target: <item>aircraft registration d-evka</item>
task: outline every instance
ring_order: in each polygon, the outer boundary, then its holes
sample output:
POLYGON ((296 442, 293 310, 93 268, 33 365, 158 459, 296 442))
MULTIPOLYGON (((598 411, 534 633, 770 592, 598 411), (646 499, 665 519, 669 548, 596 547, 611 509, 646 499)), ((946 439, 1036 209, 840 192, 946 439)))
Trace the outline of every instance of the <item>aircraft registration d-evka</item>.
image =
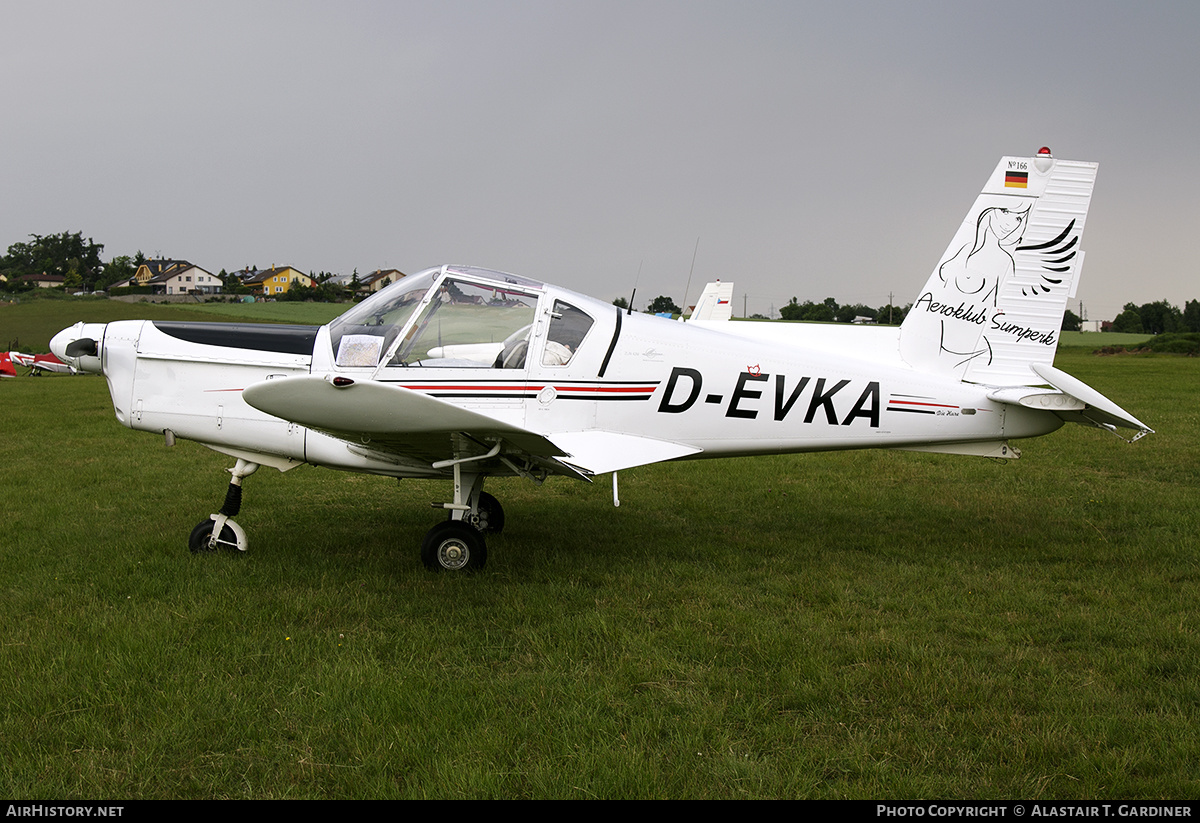
POLYGON ((105 374, 118 421, 130 428, 197 441, 236 459, 225 504, 192 530, 191 550, 247 549, 246 532, 236 523, 243 479, 264 465, 284 471, 302 464, 403 478, 443 478, 454 481, 447 517, 424 535, 420 557, 431 570, 473 571, 486 563, 485 533, 502 530, 504 510, 482 486, 490 476, 519 476, 539 483, 554 474, 579 479, 664 461, 867 448, 885 448, 1009 458, 1020 456, 1008 440, 1045 435, 1069 421, 1141 437, 1152 430, 1100 393, 1053 366, 1062 316, 1078 282, 1083 256, 1080 243, 1098 165, 1056 159, 1044 148, 1034 157, 1003 157, 899 327, 730 322, 729 283, 710 284, 687 324, 624 311, 611 304, 525 277, 478 268, 447 265, 405 277, 321 327, 148 321, 79 323, 55 335, 51 349, 79 371, 105 374))

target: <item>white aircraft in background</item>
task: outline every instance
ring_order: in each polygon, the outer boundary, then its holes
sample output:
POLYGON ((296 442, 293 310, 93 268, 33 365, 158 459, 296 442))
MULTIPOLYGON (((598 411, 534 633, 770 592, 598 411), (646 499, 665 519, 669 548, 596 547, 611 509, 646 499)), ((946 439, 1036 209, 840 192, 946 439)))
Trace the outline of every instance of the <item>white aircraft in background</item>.
POLYGON ((1057 160, 1044 148, 1035 158, 1005 157, 997 166, 900 327, 728 322, 731 284, 710 284, 692 322, 678 323, 618 309, 611 304, 528 278, 479 268, 445 265, 403 278, 321 327, 144 321, 77 324, 57 334, 50 348, 75 369, 106 375, 118 421, 131 428, 198 441, 237 460, 224 506, 195 527, 188 542, 192 551, 247 547, 246 532, 231 518, 239 512, 242 480, 263 465, 285 471, 302 464, 405 478, 452 478, 448 517, 425 534, 420 557, 431 570, 472 571, 485 565, 485 533, 502 529, 504 510, 482 487, 489 476, 520 476, 538 483, 555 474, 580 479, 662 461, 864 448, 886 448, 1010 458, 1020 455, 1007 441, 1050 433, 1068 421, 1141 436, 1152 430, 1101 394, 1052 366, 1066 302, 1074 293, 1083 259, 1079 248, 1097 164, 1057 160))

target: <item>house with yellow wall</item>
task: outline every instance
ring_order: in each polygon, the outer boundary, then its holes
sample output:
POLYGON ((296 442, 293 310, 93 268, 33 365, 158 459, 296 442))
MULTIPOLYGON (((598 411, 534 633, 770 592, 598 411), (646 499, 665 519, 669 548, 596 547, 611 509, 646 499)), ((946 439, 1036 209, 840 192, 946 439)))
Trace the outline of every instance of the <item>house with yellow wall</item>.
POLYGON ((257 270, 242 280, 243 284, 256 293, 268 297, 286 293, 292 286, 298 284, 312 288, 313 280, 306 274, 289 266, 277 267, 273 265, 269 269, 257 270))

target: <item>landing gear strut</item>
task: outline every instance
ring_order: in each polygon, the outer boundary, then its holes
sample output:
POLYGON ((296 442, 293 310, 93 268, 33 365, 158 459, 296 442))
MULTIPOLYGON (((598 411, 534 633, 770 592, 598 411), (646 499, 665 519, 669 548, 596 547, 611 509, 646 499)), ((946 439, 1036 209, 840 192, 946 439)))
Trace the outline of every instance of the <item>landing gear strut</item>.
POLYGON ((220 511, 201 522, 193 529, 188 542, 190 551, 194 553, 214 552, 223 549, 245 552, 248 547, 248 541, 244 529, 230 518, 239 513, 242 493, 242 479, 254 473, 260 465, 239 458, 234 468, 229 470, 232 475, 225 501, 220 511))

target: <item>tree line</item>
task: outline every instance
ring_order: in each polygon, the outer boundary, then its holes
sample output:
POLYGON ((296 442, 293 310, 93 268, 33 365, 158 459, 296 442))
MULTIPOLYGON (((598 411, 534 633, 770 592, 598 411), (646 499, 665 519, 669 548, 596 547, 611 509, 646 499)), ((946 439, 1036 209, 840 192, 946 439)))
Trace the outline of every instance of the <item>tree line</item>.
MULTIPOLYGON (((146 259, 140 250, 135 256, 117 256, 105 263, 102 259, 104 245, 77 232, 63 232, 55 235, 30 235, 30 241, 13 243, 0 260, 1 290, 15 292, 35 288, 33 278, 48 274, 62 275, 66 291, 103 291, 115 283, 130 279, 146 259)), ((1112 322, 1104 324, 1104 331, 1157 334, 1177 332, 1200 332, 1200 300, 1187 300, 1182 310, 1163 300, 1139 305, 1127 303, 1112 322)), ((861 304, 840 304, 831 296, 818 303, 807 299, 801 302, 794 296, 779 312, 782 319, 822 322, 851 322, 858 319, 879 324, 899 325, 912 306, 886 305, 874 308, 861 304)), ((296 286, 280 297, 289 300, 339 301, 351 297, 357 289, 357 271, 348 287, 332 282, 332 273, 322 272, 313 275, 313 287, 296 286)), ((680 313, 682 309, 669 297, 661 295, 649 303, 646 311, 680 313)), ((1062 330, 1075 331, 1080 330, 1081 319, 1071 311, 1066 310, 1062 330)), ((220 275, 229 292, 245 291, 236 277, 222 270, 220 275)), ((618 298, 614 303, 623 308, 628 307, 625 298, 618 298)), ((755 314, 754 319, 767 319, 755 314)))
MULTIPOLYGON (((891 305, 874 308, 859 304, 840 306, 832 296, 819 303, 811 301, 799 302, 797 297, 792 297, 790 302, 781 308, 779 314, 782 319, 821 322, 851 322, 856 321, 883 324, 899 325, 911 308, 912 303, 902 307, 891 305)), ((650 302, 645 309, 646 313, 663 313, 680 314, 683 310, 668 296, 660 295, 650 302)), ((612 303, 619 308, 628 309, 628 301, 623 297, 618 297, 612 303)), ((749 318, 762 320, 771 319, 761 314, 754 314, 749 318)))
POLYGON ((31 241, 12 243, 0 261, 0 274, 5 278, 0 287, 11 292, 35 288, 34 278, 49 275, 62 276, 65 290, 102 291, 112 284, 130 278, 145 259, 139 251, 137 257, 119 256, 105 263, 100 259, 105 245, 83 237, 81 232, 64 232, 56 235, 30 235, 31 241))
POLYGON ((839 322, 848 323, 856 321, 892 325, 900 324, 911 308, 911 303, 903 307, 888 305, 874 308, 861 304, 852 304, 840 305, 833 297, 828 297, 819 303, 809 300, 800 302, 794 295, 789 302, 780 309, 781 319, 823 322, 839 322))
POLYGON ((1133 303, 1125 304, 1120 314, 1112 321, 1110 330, 1116 332, 1155 334, 1191 332, 1200 332, 1200 301, 1194 300, 1186 301, 1183 311, 1163 300, 1138 306, 1133 303))

